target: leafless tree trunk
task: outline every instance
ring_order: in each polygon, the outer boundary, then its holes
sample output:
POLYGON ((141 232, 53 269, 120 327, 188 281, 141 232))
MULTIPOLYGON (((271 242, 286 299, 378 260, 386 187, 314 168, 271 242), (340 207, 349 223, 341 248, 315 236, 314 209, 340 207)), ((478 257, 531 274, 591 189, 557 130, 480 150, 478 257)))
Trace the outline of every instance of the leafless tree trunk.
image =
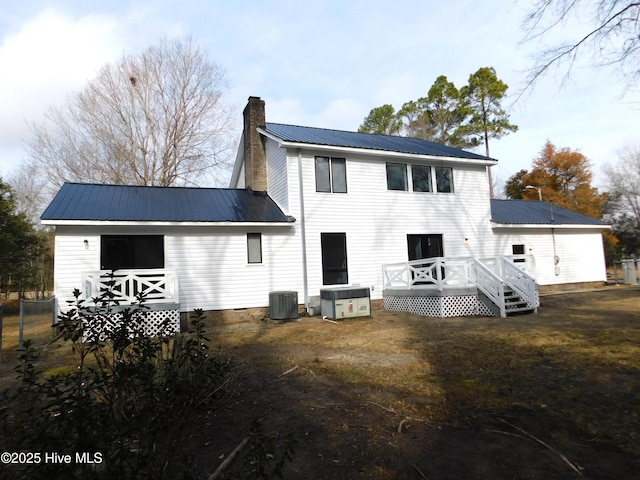
POLYGON ((28 145, 27 163, 38 170, 56 189, 66 181, 165 186, 214 184, 219 171, 228 166, 233 144, 233 110, 222 100, 222 92, 227 85, 224 71, 208 59, 207 55, 190 38, 182 40, 165 40, 136 56, 126 56, 117 63, 104 66, 83 91, 71 95, 64 106, 50 108, 42 124, 32 126, 34 138, 28 145))

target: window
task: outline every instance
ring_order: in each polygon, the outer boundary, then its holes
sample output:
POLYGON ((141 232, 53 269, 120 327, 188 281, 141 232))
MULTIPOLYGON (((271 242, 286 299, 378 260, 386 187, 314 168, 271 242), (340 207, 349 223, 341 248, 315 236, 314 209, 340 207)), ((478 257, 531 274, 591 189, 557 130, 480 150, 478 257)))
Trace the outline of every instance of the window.
POLYGON ((452 168, 448 167, 435 167, 436 182, 437 192, 444 193, 453 193, 453 179, 452 168))
POLYGON ((323 281, 323 285, 348 284, 347 258, 346 245, 346 233, 321 233, 321 240, 322 266, 323 281))
POLYGON ((417 260, 436 257, 443 257, 443 238, 442 234, 407 234, 408 255, 409 261, 417 260))
MULTIPOLYGON (((525 245, 523 244, 513 244, 512 247, 512 254, 515 255, 524 255, 525 253, 525 245)), ((512 261, 515 263, 523 263, 525 262, 525 258, 517 258, 512 261)))
POLYGON ((407 173, 407 168, 406 164, 394 163, 387 163, 386 166, 387 184, 388 190, 395 190, 406 191, 408 190, 407 173))
POLYGON ((101 257, 100 262, 102 270, 135 269, 145 269, 164 268, 164 237, 161 235, 103 235, 101 238, 101 257))
POLYGON ((261 233, 247 233, 247 249, 248 263, 262 263, 262 248, 261 233))
POLYGON ((346 161, 344 158, 322 157, 315 157, 316 192, 320 192, 347 193, 346 170, 346 161))
POLYGON ((408 184, 411 183, 412 192, 434 192, 434 176, 435 178, 435 191, 439 193, 453 193, 453 172, 451 167, 434 167, 426 165, 411 164, 410 172, 411 176, 410 183, 408 179, 407 164, 399 163, 386 163, 387 186, 388 190, 409 191, 408 184))
POLYGON ((413 191, 420 192, 432 192, 432 188, 431 167, 422 165, 411 165, 412 183, 413 187, 413 191))

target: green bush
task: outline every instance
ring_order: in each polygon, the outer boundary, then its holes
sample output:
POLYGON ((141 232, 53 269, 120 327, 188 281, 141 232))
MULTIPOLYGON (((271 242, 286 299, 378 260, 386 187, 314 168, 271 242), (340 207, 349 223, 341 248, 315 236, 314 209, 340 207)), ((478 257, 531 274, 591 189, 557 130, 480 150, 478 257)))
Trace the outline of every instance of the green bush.
POLYGON ((196 472, 188 452, 182 448, 198 411, 212 409, 230 385, 233 373, 231 360, 210 352, 201 309, 191 313, 189 332, 173 335, 168 335, 168 329, 154 337, 146 335, 143 328, 148 309, 140 296, 136 304, 119 312, 122 319, 114 324, 110 320, 119 308, 110 289, 95 300, 95 306, 87 306, 76 290, 73 308, 59 316, 60 337, 71 344, 78 361, 73 372, 45 377, 36 367, 37 352, 27 340, 20 354, 17 386, 4 392, 3 407, 0 411, 2 451, 19 452, 53 452, 72 455, 72 464, 56 464, 39 459, 38 465, 1 465, 0 478, 110 478, 202 478, 202 472, 196 472), (75 462, 76 452, 86 452, 95 463, 75 462))

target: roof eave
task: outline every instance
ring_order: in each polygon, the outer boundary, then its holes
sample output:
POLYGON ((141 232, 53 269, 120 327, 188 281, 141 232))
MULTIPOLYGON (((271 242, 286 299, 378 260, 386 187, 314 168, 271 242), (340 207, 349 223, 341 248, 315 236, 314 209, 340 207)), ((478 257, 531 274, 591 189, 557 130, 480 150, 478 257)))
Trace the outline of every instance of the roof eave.
POLYGON ((551 228, 558 229, 597 229, 595 230, 612 229, 611 225, 603 224, 604 225, 588 224, 554 224, 550 223, 546 224, 508 224, 496 222, 491 219, 491 224, 492 228, 500 228, 513 229, 517 228, 538 229, 547 229, 551 228))
POLYGON ((103 220, 69 220, 53 219, 41 220, 41 224, 47 226, 143 226, 147 227, 151 226, 172 227, 274 227, 290 227, 296 224, 293 218, 291 220, 279 222, 239 222, 225 221, 221 222, 193 221, 186 221, 182 222, 178 221, 125 221, 103 220))
POLYGON ((496 165, 498 161, 494 159, 476 159, 465 157, 455 157, 421 154, 400 152, 389 150, 383 150, 354 147, 349 147, 288 141, 284 140, 261 128, 257 130, 264 136, 277 142, 280 147, 295 149, 334 152, 347 152, 355 154, 365 154, 375 156, 393 157, 401 159, 422 159, 426 160, 459 163, 463 162, 477 165, 488 166, 496 165))

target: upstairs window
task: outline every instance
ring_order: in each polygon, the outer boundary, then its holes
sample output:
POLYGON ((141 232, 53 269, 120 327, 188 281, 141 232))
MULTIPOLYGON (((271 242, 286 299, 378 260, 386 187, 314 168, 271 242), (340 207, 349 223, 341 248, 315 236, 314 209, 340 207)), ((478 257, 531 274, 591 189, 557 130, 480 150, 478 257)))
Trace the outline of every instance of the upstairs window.
POLYGON ((388 190, 395 190, 406 191, 408 190, 407 171, 407 165, 399 163, 387 163, 386 166, 387 184, 388 190))
POLYGON ((435 167, 436 183, 437 192, 442 193, 453 193, 453 177, 452 168, 448 167, 435 167))
POLYGON ((346 168, 346 160, 343 158, 323 157, 317 156, 315 159, 316 192, 339 193, 347 193, 346 168))
POLYGON ((409 184, 413 192, 427 192, 454 193, 453 178, 453 171, 451 167, 435 167, 427 165, 411 164, 409 170, 406 163, 386 163, 386 168, 387 186, 388 190, 405 191, 409 191, 409 184))
POLYGON ((432 192, 432 182, 431 167, 422 165, 411 165, 413 191, 420 192, 432 192))

